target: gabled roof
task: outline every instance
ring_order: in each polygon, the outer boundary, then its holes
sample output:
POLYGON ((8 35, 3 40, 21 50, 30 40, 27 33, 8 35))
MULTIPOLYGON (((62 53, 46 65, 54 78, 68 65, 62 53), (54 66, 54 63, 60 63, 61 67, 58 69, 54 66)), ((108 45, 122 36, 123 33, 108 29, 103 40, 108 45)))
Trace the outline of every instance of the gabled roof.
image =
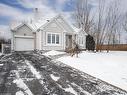
POLYGON ((15 30, 24 25, 24 24, 30 27, 31 29, 32 27, 32 30, 36 31, 38 29, 42 26, 46 24, 47 22, 48 24, 48 21, 56 17, 58 15, 56 14, 50 14, 49 16, 45 16, 41 19, 37 21, 33 21, 27 22, 23 23, 25 22, 20 22, 19 24, 19 22, 11 24, 11 28, 10 26, 11 30, 15 30))
POLYGON ((19 23, 14 26, 11 26, 11 30, 14 31, 15 31, 19 28, 25 25, 30 28, 34 33, 36 31, 32 28, 34 27, 32 27, 27 23, 23 22, 25 23, 19 23))
POLYGON ((49 14, 51 15, 46 15, 41 18, 41 19, 37 21, 33 21, 33 23, 29 23, 30 26, 35 30, 41 29, 40 28, 45 26, 49 24, 47 23, 49 23, 53 20, 59 15, 57 14, 49 14))
POLYGON ((82 31, 82 28, 78 28, 72 24, 67 20, 62 16, 64 15, 61 15, 62 19, 65 21, 68 26, 70 26, 70 28, 72 28, 74 30, 75 34, 79 34, 84 33, 82 34, 87 35, 87 33, 82 31))
MULTIPOLYGON (((53 14, 48 16, 46 15, 41 19, 37 21, 28 22, 24 23, 18 23, 14 24, 11 26, 11 30, 17 31, 16 30, 24 25, 28 26, 33 32, 35 32, 39 29, 43 29, 45 27, 54 20, 58 18, 59 17, 61 17, 70 28, 71 30, 72 28, 72 32, 73 30, 75 34, 77 34, 81 32, 83 30, 78 28, 77 28, 73 25, 68 22, 65 18, 63 18, 65 17, 60 14, 53 14)), ((86 32, 85 34, 87 35, 86 32)))
POLYGON ((38 28, 42 29, 54 20, 60 16, 61 15, 57 15, 55 16, 52 18, 47 20, 49 21, 46 20, 46 23, 43 24, 38 28))

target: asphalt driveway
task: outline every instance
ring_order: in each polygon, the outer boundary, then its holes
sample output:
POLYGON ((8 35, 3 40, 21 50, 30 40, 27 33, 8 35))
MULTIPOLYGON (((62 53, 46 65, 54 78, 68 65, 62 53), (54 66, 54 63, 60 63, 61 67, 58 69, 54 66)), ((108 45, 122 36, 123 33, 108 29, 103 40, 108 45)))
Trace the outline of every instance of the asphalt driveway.
POLYGON ((4 56, 0 59, 0 95, 15 95, 15 93, 19 91, 24 93, 24 95, 71 95, 127 95, 127 92, 123 90, 105 82, 89 75, 73 68, 62 63, 54 60, 51 58, 49 58, 40 54, 36 52, 15 52, 11 54, 4 56), (22 87, 18 85, 19 84, 13 81, 18 79, 16 78, 20 79, 25 86, 22 87), (32 94, 27 94, 30 92, 32 94), (26 87, 27 89, 24 88, 26 87))

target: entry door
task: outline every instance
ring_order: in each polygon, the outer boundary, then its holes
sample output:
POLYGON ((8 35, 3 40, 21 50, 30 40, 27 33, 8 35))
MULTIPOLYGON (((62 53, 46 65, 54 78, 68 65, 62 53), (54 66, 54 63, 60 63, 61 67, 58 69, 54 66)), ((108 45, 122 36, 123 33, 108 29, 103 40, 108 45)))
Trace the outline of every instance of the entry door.
POLYGON ((72 35, 66 35, 66 48, 71 48, 72 46, 72 35))

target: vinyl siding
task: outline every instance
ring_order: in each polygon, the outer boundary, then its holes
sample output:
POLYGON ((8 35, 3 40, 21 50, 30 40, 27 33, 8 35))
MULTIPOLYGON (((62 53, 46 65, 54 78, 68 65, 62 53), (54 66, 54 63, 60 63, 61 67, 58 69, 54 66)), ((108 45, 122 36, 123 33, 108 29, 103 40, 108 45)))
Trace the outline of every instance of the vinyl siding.
POLYGON ((64 34, 63 36, 64 29, 61 29, 63 28, 59 26, 55 21, 55 20, 47 26, 42 32, 42 42, 41 42, 43 50, 64 50, 64 44, 65 44, 63 40, 64 38, 64 34), (58 45, 56 44, 53 45, 47 44, 47 35, 48 33, 57 34, 59 34, 59 44, 58 45))
POLYGON ((33 32, 32 31, 27 25, 24 25, 20 27, 20 29, 19 27, 15 33, 15 35, 25 36, 23 35, 25 34, 27 36, 33 36, 33 32))

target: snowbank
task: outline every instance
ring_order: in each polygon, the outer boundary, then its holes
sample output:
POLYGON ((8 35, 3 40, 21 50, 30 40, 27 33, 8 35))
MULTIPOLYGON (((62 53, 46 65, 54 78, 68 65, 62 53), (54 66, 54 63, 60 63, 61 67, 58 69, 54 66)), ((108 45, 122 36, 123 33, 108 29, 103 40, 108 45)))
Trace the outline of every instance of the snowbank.
POLYGON ((65 56, 58 59, 57 60, 62 62, 73 67, 82 71, 96 77, 101 79, 109 83, 119 87, 123 89, 127 90, 127 52, 117 51, 119 52, 114 52, 106 53, 107 52, 100 53, 92 53, 84 52, 79 55, 79 58, 67 56, 65 58, 65 56))
POLYGON ((66 52, 62 52, 53 50, 48 52, 47 52, 42 55, 48 56, 52 56, 55 55, 64 54, 66 52))

